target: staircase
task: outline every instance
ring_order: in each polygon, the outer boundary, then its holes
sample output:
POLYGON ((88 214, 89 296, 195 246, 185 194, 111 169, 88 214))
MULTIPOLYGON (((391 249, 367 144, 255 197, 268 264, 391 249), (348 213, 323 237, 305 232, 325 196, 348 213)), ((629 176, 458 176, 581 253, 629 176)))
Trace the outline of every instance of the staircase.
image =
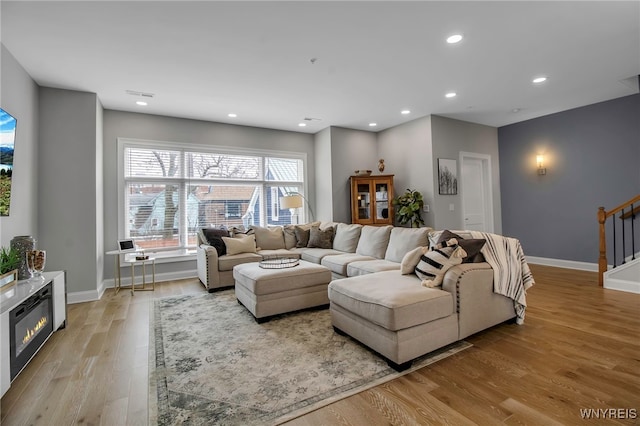
POLYGON ((636 293, 640 293, 640 252, 636 251, 640 247, 639 234, 636 230, 635 222, 637 214, 640 210, 640 194, 610 211, 606 211, 604 207, 600 207, 598 211, 599 233, 599 249, 600 253, 598 262, 599 284, 606 288, 636 293), (606 237, 606 223, 609 218, 612 218, 609 226, 612 233, 612 246, 607 250, 606 237), (612 264, 610 269, 607 254, 612 254, 612 264))

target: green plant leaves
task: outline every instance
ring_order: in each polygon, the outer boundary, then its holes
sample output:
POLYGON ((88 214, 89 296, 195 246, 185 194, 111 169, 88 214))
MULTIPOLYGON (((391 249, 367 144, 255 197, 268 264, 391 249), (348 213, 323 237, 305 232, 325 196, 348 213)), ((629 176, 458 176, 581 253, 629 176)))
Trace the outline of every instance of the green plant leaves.
POLYGON ((2 247, 0 250, 0 274, 4 274, 15 269, 19 267, 21 261, 18 250, 14 248, 8 248, 2 247))
POLYGON ((393 205, 400 206, 396 216, 400 224, 404 224, 411 223, 411 227, 419 227, 420 225, 424 225, 424 221, 421 216, 421 212, 424 204, 423 196, 419 191, 415 190, 407 189, 405 193, 399 196, 392 201, 393 205))

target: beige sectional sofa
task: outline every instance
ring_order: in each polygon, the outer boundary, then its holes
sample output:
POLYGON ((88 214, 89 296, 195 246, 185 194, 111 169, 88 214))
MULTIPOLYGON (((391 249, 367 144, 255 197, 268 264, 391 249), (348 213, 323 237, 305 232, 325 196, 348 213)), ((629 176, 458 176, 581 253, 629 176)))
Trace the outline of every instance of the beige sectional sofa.
POLYGON ((204 234, 198 233, 197 262, 198 276, 201 282, 210 292, 234 285, 233 267, 242 263, 257 262, 265 258, 278 257, 297 258, 328 267, 332 272, 333 278, 342 278, 388 270, 399 270, 401 260, 405 253, 417 247, 428 245, 428 236, 432 228, 407 228, 387 226, 382 227, 330 222, 316 222, 302 226, 308 228, 316 224, 321 231, 333 227, 335 234, 331 248, 311 247, 297 247, 297 242, 291 230, 296 227, 292 225, 271 228, 253 227, 248 230, 249 235, 254 235, 256 243, 255 250, 246 252, 220 256, 215 248, 206 241, 204 234))
MULTIPOLYGON (((233 266, 249 262, 257 262, 266 257, 279 256, 294 257, 326 267, 331 271, 332 280, 327 289, 332 321, 335 331, 349 335, 385 357, 390 365, 398 370, 407 369, 415 358, 492 326, 517 317, 513 299, 494 293, 494 270, 481 255, 476 255, 472 263, 462 263, 447 270, 441 286, 434 288, 425 287, 415 273, 403 271, 405 255, 417 248, 432 245, 439 234, 430 228, 377 227, 338 223, 316 223, 315 231, 333 228, 334 234, 332 247, 295 247, 300 244, 291 228, 268 229, 254 227, 255 241, 255 252, 217 256, 218 252, 203 241, 198 248, 198 274, 201 281, 209 291, 234 285, 233 266)), ((464 238, 471 238, 471 234, 464 231, 456 231, 464 238)))

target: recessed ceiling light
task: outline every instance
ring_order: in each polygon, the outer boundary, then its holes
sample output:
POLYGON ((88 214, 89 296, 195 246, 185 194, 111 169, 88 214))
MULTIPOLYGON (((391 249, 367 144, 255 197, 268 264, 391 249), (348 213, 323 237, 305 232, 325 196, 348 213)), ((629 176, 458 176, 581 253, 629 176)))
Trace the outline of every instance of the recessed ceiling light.
POLYGON ((403 111, 402 109, 401 114, 405 115, 410 114, 411 111, 407 109, 404 110, 403 111))
POLYGON ((519 108, 514 108, 510 111, 512 111, 512 113, 517 113, 521 111, 521 109, 519 108))
POLYGON ((532 82, 537 84, 545 82, 547 79, 547 77, 541 76, 542 77, 537 77, 532 80, 532 82))
POLYGON ((147 102, 141 101, 136 101, 136 104, 140 106, 146 106, 148 105, 147 102))
POLYGON ((374 127, 378 125, 376 124, 378 123, 373 122, 369 123, 369 125, 370 127, 374 127))
POLYGON ((446 39, 447 43, 454 44, 460 42, 463 38, 464 37, 460 34, 455 34, 450 36, 446 39))
POLYGON ((450 92, 445 94, 445 97, 450 98, 456 97, 457 95, 457 93, 455 92, 450 92))
POLYGON ((235 118, 237 117, 237 114, 233 113, 229 113, 228 116, 228 117, 235 118))
POLYGON ((305 127, 308 125, 305 123, 299 123, 298 126, 301 127, 305 127))

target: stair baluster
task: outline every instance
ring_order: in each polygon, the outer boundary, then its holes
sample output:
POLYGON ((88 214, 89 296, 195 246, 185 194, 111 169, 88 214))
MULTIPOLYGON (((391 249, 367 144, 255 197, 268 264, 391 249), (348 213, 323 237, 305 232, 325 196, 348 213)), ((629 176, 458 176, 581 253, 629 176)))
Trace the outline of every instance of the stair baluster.
POLYGON ((605 211, 605 207, 599 207, 597 215, 599 224, 599 256, 598 261, 599 285, 603 287, 604 281, 603 277, 608 268, 605 224, 607 219, 611 216, 615 219, 612 221, 613 241, 613 269, 617 264, 617 233, 615 220, 617 212, 620 212, 619 218, 621 219, 622 243, 622 260, 621 265, 626 263, 626 242, 625 221, 630 218, 631 220, 631 251, 632 249, 631 259, 635 261, 636 255, 635 242, 636 238, 635 231, 635 225, 636 213, 640 211, 640 207, 634 207, 634 204, 640 202, 640 195, 637 196, 610 211, 605 211), (630 209, 627 213, 625 210, 630 205, 630 209))

